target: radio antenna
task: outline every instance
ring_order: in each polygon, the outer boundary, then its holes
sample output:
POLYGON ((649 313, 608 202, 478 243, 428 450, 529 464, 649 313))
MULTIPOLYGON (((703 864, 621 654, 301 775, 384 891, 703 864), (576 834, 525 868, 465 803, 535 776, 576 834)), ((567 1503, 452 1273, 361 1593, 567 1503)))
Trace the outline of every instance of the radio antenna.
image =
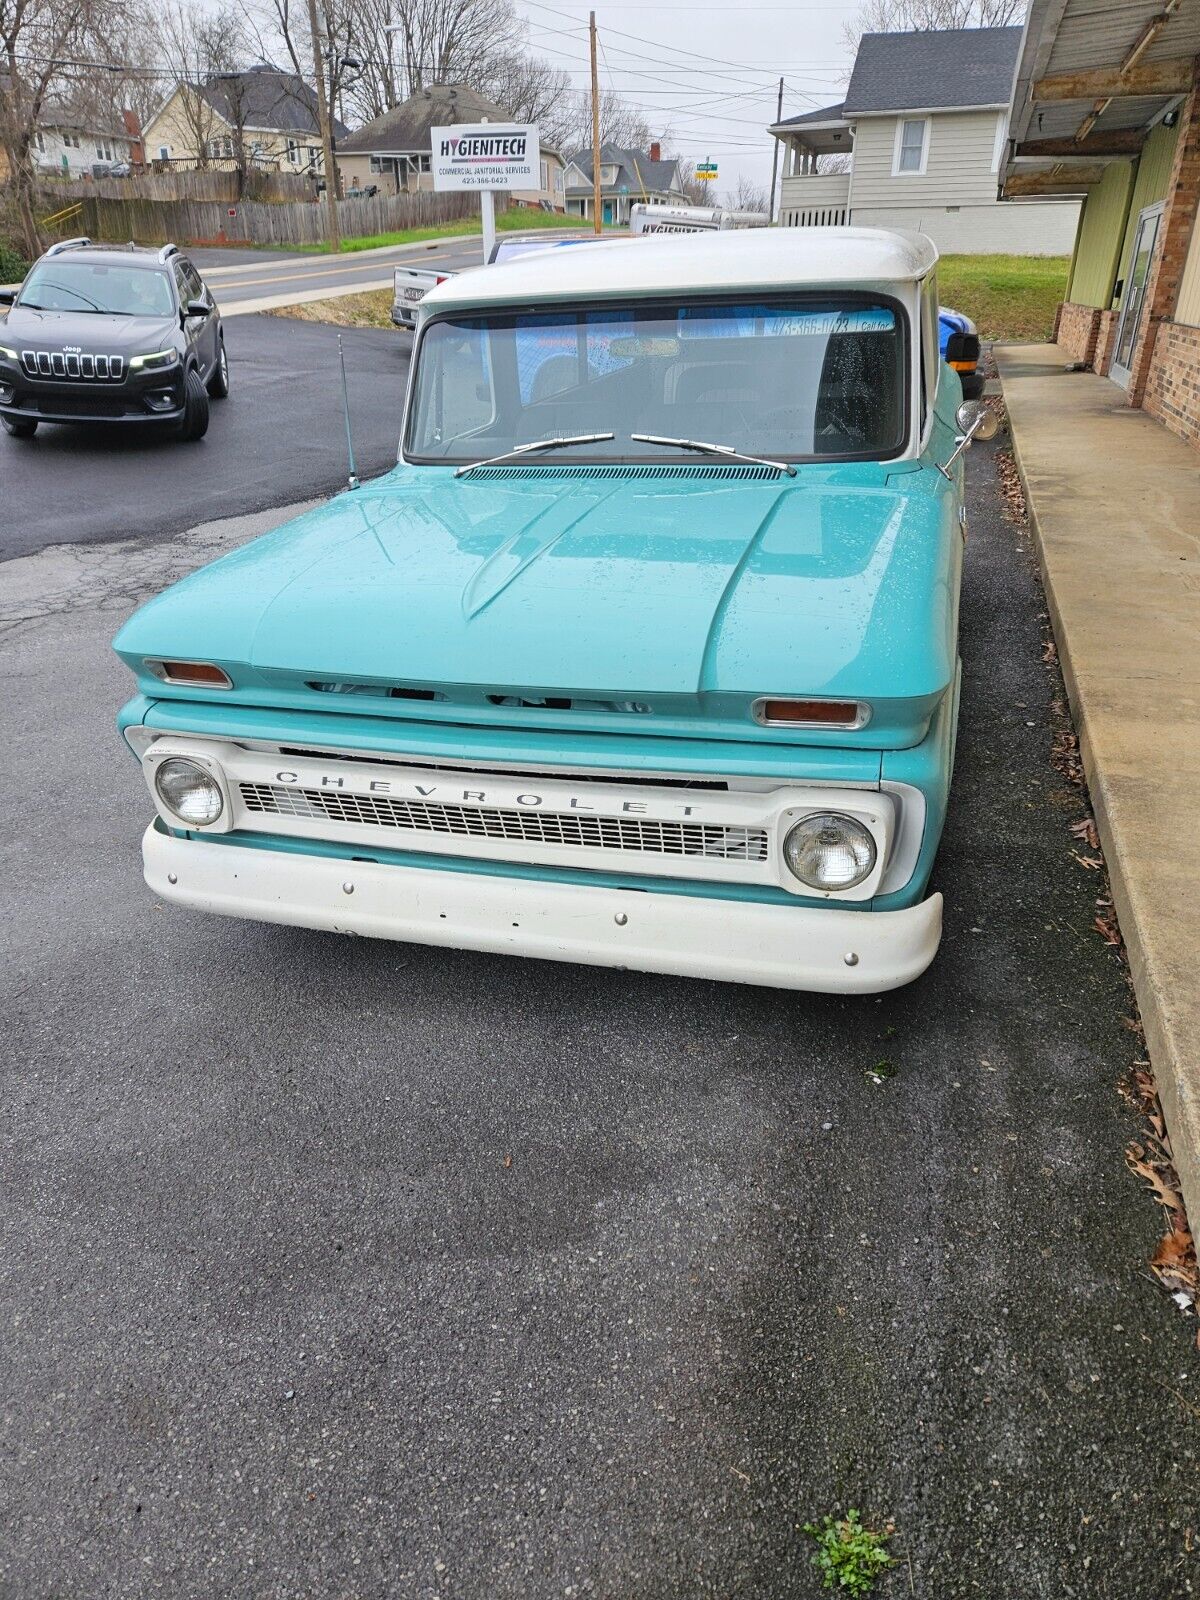
POLYGON ((349 490, 357 490, 360 486, 360 481, 357 475, 351 430, 346 370, 342 335, 339 330, 337 337, 338 352, 341 371, 341 378, 343 405, 349 468, 348 485, 349 490))

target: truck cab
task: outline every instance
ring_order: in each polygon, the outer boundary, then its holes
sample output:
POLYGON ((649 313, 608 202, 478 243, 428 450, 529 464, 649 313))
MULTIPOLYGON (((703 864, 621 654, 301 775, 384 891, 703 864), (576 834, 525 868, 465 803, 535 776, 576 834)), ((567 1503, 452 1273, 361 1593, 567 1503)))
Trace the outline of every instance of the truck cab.
POLYGON ((114 645, 138 680, 119 727, 142 767, 154 815, 142 841, 146 879, 157 895, 196 910, 433 944, 811 990, 876 993, 916 978, 938 949, 942 899, 928 888, 949 794, 959 696, 958 607, 964 536, 961 452, 986 415, 963 406, 957 376, 939 359, 936 250, 924 237, 867 229, 761 230, 550 251, 442 282, 423 300, 395 469, 213 563, 149 602, 124 625, 114 645))

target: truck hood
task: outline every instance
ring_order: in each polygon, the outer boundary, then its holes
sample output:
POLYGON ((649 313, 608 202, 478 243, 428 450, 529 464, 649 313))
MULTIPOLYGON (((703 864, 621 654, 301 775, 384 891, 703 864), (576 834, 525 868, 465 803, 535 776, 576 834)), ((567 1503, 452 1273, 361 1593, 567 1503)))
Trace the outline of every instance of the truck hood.
POLYGON ((306 515, 207 567, 150 602, 121 630, 116 647, 136 670, 143 656, 193 656, 250 668, 261 681, 378 681, 402 684, 637 698, 796 694, 935 702, 954 678, 958 539, 948 500, 924 472, 888 473, 871 464, 841 468, 802 468, 795 479, 640 469, 530 469, 454 477, 445 469, 403 467, 306 515))

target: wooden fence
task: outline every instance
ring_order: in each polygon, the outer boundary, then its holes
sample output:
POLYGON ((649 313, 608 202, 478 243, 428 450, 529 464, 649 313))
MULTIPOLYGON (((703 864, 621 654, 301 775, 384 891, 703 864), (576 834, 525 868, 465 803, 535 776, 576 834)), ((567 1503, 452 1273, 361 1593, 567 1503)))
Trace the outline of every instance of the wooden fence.
MULTIPOLYGON (((321 244, 327 239, 327 210, 324 202, 270 204, 250 201, 223 203, 199 200, 167 201, 112 199, 90 196, 82 201, 82 212, 66 224, 72 234, 84 234, 95 239, 160 243, 170 240, 185 244, 239 243, 289 246, 321 244)), ((339 225, 343 238, 358 238, 479 217, 479 198, 471 193, 419 193, 338 202, 339 225)), ((501 195, 497 207, 503 209, 508 197, 501 195)))
MULTIPOLYGON (((170 201, 194 200, 232 203, 239 199, 239 176, 235 170, 205 169, 136 172, 127 178, 52 179, 43 183, 39 190, 39 203, 46 212, 56 211, 70 202, 87 199, 170 201)), ((246 174, 243 199, 273 203, 310 201, 316 196, 313 179, 296 173, 252 171, 246 174)))

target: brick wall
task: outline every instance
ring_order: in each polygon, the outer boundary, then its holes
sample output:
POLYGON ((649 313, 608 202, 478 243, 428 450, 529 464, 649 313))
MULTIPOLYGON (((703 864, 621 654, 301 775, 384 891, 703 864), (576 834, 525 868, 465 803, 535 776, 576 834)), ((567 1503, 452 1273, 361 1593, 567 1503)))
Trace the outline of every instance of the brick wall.
POLYGON ((1157 418, 1169 429, 1192 444, 1200 444, 1200 328, 1164 322, 1159 327, 1149 366, 1143 398, 1143 408, 1157 418))
POLYGON ((1147 279, 1142 321, 1131 360, 1130 405, 1142 405, 1151 364, 1155 357, 1158 329, 1174 311, 1200 197, 1200 97, 1194 87, 1181 111, 1179 131, 1161 224, 1147 279))
POLYGON ((1113 347, 1115 341, 1119 312, 1109 310, 1099 312, 1094 354, 1092 365, 1094 371, 1102 375, 1107 375, 1110 367, 1113 347))
POLYGON ((1100 311, 1095 307, 1072 302, 1066 302, 1061 305, 1056 328, 1056 341, 1069 361, 1091 365, 1095 353, 1100 311))

